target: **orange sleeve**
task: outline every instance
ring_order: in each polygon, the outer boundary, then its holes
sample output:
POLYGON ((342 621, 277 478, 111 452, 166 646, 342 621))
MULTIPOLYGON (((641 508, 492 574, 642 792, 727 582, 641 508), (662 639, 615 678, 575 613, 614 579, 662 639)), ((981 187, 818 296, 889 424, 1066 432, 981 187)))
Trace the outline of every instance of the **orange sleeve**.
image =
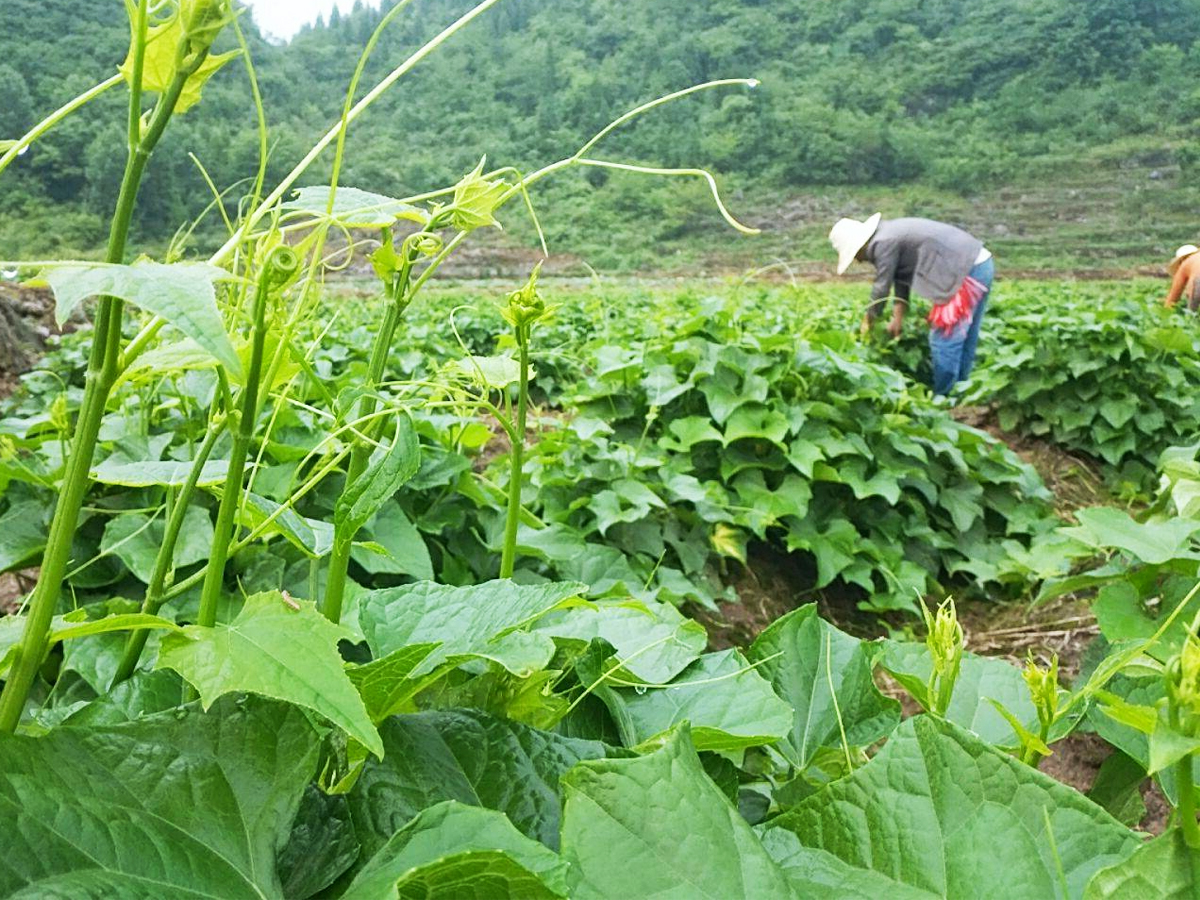
POLYGON ((1174 276, 1171 287, 1164 303, 1167 308, 1171 308, 1177 303, 1181 296, 1188 281, 1191 267, 1186 262, 1179 266, 1174 276))

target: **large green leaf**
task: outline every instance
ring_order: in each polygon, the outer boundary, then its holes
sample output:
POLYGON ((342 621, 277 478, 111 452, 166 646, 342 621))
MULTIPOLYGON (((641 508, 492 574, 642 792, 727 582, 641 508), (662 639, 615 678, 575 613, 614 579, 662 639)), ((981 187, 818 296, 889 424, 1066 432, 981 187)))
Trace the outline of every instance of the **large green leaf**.
POLYGON ((1043 900, 1060 897, 1079 898, 1094 872, 1129 856, 1139 844, 1136 835, 1082 795, 993 748, 951 723, 920 715, 903 723, 870 764, 803 801, 762 829, 763 844, 786 869, 799 895, 818 898, 940 898, 970 900, 983 896, 1002 896, 1008 900, 1043 900))
POLYGON ((224 270, 204 264, 188 263, 165 264, 143 261, 128 266, 76 264, 50 267, 45 276, 56 296, 56 319, 61 326, 86 297, 105 295, 114 296, 165 319, 205 349, 233 373, 241 373, 241 363, 225 329, 216 301, 214 282, 230 276, 224 270))
POLYGON ((1080 524, 1076 527, 1062 529, 1064 533, 1086 545, 1100 549, 1116 548, 1131 554, 1146 563, 1157 564, 1181 557, 1196 557, 1191 548, 1191 538, 1200 527, 1200 521, 1179 518, 1141 523, 1134 521, 1125 511, 1107 507, 1097 507, 1080 510, 1075 514, 1080 524))
POLYGON ((415 677, 432 671, 450 659, 478 657, 494 660, 520 676, 544 667, 554 653, 553 642, 546 636, 517 630, 530 625, 551 610, 587 589, 580 583, 557 583, 527 586, 503 579, 462 588, 425 582, 368 592, 360 600, 360 623, 373 655, 378 659, 414 643, 440 643, 411 674, 415 677))
POLYGON ((602 690, 602 696, 621 731, 623 742, 631 746, 654 738, 685 722, 690 722, 693 742, 697 750, 733 751, 752 746, 772 743, 790 734, 793 718, 793 709, 777 696, 768 682, 735 649, 703 655, 666 686, 651 688, 607 688, 602 690))
POLYGON ((249 597, 233 622, 208 628, 192 625, 162 640, 157 667, 175 670, 196 688, 206 709, 221 695, 233 692, 250 692, 293 703, 321 714, 379 756, 384 748, 360 697, 345 672, 338 648, 338 640, 354 637, 350 631, 325 619, 310 602, 297 602, 294 609, 279 592, 268 592, 249 597))
POLYGON ((561 854, 572 864, 570 896, 575 900, 622 898, 626 900, 739 900, 786 900, 795 896, 779 867, 771 860, 745 821, 706 774, 684 727, 671 734, 657 751, 638 759, 589 761, 579 765, 563 778, 564 802, 561 854))
POLYGON ((0 805, 5 823, 0 871, 0 894, 9 897, 48 898, 250 898, 282 897, 274 856, 286 838, 302 794, 318 763, 318 738, 303 712, 293 707, 252 698, 246 701, 225 700, 205 715, 194 707, 119 725, 61 726, 42 738, 0 735, 0 805))
POLYGON ((504 812, 520 832, 553 848, 558 847, 560 818, 559 779, 580 760, 629 755, 599 742, 567 738, 470 710, 455 710, 395 716, 382 723, 380 730, 386 752, 382 761, 368 760, 347 798, 355 830, 367 858, 376 853, 411 817, 441 801, 451 800, 504 812))
POLYGON ((484 900, 531 900, 566 896, 567 886, 566 863, 546 846, 521 834, 502 813, 450 800, 424 810, 397 832, 366 864, 342 896, 343 900, 381 900, 398 896, 450 900, 474 897, 484 900), (504 855, 514 866, 479 866, 481 854, 504 855))
POLYGON ((758 670, 771 682, 776 693, 790 704, 794 711, 789 740, 800 767, 807 767, 822 748, 841 746, 842 733, 851 747, 866 747, 890 733, 900 721, 899 703, 882 695, 874 682, 872 654, 876 649, 840 631, 820 618, 814 605, 808 605, 782 617, 761 633, 747 653, 751 661, 759 664, 758 670))
MULTIPOLYGON (((983 657, 968 652, 963 654, 952 698, 944 717, 971 731, 992 745, 1015 746, 1021 744, 1013 728, 991 701, 999 702, 1024 725, 1031 726, 1037 723, 1037 714, 1021 671, 1005 660, 983 657)), ((925 695, 933 664, 924 643, 886 641, 880 664, 906 688, 923 707, 928 708, 931 700, 925 695)))
POLYGON ((1200 852, 1187 847, 1180 828, 1174 828, 1159 837, 1141 846, 1127 859, 1097 873, 1088 885, 1083 900, 1194 900, 1200 893, 1200 852))
POLYGON ((668 682, 699 657, 707 644, 707 635, 702 626, 666 604, 631 600, 602 600, 574 605, 546 617, 536 624, 535 630, 556 638, 589 641, 601 638, 613 647, 623 672, 649 684, 662 684, 668 682))

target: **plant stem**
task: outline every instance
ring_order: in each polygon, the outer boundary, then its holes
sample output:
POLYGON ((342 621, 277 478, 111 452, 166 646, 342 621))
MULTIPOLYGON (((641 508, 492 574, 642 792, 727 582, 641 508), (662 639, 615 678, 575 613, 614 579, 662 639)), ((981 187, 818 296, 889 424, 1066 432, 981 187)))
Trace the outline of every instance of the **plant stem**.
MULTIPOLYGON (((90 483, 89 476, 103 414, 119 369, 123 301, 114 297, 103 297, 100 301, 89 358, 84 396, 59 499, 56 505, 38 582, 30 602, 30 610, 21 640, 14 651, 14 661, 0 698, 0 732, 14 732, 19 723, 29 693, 48 648, 48 636, 69 562, 80 511, 90 483)), ((140 184, 150 155, 169 122, 184 86, 193 69, 178 72, 156 106, 145 134, 135 135, 135 121, 140 131, 140 73, 146 45, 148 1, 141 0, 133 85, 130 100, 130 146, 120 190, 110 230, 106 262, 119 265, 124 259, 127 239, 140 184)))
POLYGON ((258 398, 266 333, 266 312, 273 269, 268 259, 260 270, 252 312, 253 317, 251 355, 241 396, 240 411, 230 415, 234 436, 226 478, 217 517, 209 560, 202 589, 197 624, 211 628, 214 624, 234 527, 234 517, 241 504, 245 466, 258 414, 258 398))
POLYGON ((1194 781, 1193 756, 1189 754, 1176 763, 1176 777, 1179 800, 1176 810, 1178 814, 1185 843, 1191 850, 1200 850, 1200 825, 1197 821, 1196 791, 1194 781))
MULTIPOLYGON (((141 611, 152 615, 157 614, 165 599, 163 595, 167 576, 170 571, 179 534, 203 469, 220 435, 224 432, 225 424, 224 420, 211 425, 197 453, 187 479, 180 491, 165 527, 162 542, 157 554, 154 568, 141 611)), ((111 686, 115 686, 133 675, 149 635, 148 630, 138 630, 131 633, 126 643, 124 652, 111 686)))
MULTIPOLYGON (((360 402, 357 414, 358 419, 368 418, 375 412, 378 403, 373 391, 382 380, 394 336, 402 315, 412 299, 409 287, 412 261, 407 252, 389 292, 391 296, 383 322, 373 344, 365 386, 369 393, 360 402)), ((350 559, 355 533, 336 534, 330 557, 322 612, 330 622, 340 623, 350 559)), ((349 488, 365 471, 370 459, 371 449, 369 444, 357 437, 353 441, 344 488, 349 488)))
POLYGON ((530 331, 529 327, 517 326, 516 333, 519 350, 519 363, 520 371, 516 428, 510 458, 510 477, 505 532, 500 571, 500 578, 511 578, 515 567, 517 534, 520 515, 528 399, 529 349, 530 331))

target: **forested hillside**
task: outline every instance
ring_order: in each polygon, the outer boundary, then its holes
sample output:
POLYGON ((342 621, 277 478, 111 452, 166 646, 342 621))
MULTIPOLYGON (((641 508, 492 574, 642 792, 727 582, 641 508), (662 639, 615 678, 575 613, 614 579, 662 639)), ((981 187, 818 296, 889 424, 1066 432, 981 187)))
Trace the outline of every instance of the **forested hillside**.
MULTIPOLYGON (((1098 153, 1118 171, 1146 162, 1158 177, 1147 188, 1170 197, 1177 171, 1193 165, 1200 112, 1200 87, 1196 83, 1200 3, 1194 0, 812 0, 506 0, 422 65, 355 128, 342 183, 400 195, 451 183, 487 152, 490 161, 527 167, 559 157, 624 109, 653 96, 707 79, 753 75, 764 82, 758 90, 733 89, 665 108, 604 146, 609 158, 709 167, 724 176, 744 214, 771 226, 774 212, 809 196, 855 205, 857 198, 905 208, 916 202, 995 204, 998 188, 1049 172, 1088 170, 1098 153)), ((41 141, 0 179, 0 258, 87 249, 99 243, 122 169, 122 110, 114 90, 41 141)), ((0 5, 0 138, 16 137, 48 111, 112 73, 124 55, 128 26, 119 0, 4 0, 0 5)), ((204 104, 183 117, 158 153, 143 193, 142 238, 161 243, 212 199, 198 168, 180 149, 192 151, 221 189, 254 172, 258 144, 245 69, 236 61, 215 77, 204 104)), ((381 12, 362 7, 302 31, 288 46, 269 46, 244 19, 272 130, 272 173, 283 173, 340 112, 342 90, 381 12)), ((572 251, 602 244, 601 265, 644 264, 655 255, 645 245, 705 231, 698 187, 592 175, 565 179, 542 192, 550 236, 572 251), (637 236, 613 245, 605 236, 614 232, 637 236)), ((388 70, 429 35, 471 6, 470 0, 420 0, 382 39, 363 83, 388 70)), ((811 240, 820 206, 803 203, 790 222, 811 240)), ((201 243, 213 240, 220 221, 213 215, 196 234, 201 243)), ((1065 194, 1045 201, 1056 220, 1071 198, 1065 194)), ((1196 205, 1175 193, 1175 214, 1196 205)))

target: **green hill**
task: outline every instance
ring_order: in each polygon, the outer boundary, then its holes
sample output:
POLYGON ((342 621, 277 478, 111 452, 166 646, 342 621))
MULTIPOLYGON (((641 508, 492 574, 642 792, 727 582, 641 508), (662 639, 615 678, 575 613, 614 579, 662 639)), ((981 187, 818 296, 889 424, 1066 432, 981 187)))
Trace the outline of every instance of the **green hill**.
MULTIPOLYGON (((721 175, 736 211, 766 229, 763 239, 736 241, 715 221, 701 185, 665 184, 638 176, 572 175, 537 193, 551 240, 603 268, 677 268, 820 260, 829 219, 842 211, 931 212, 972 226, 1020 267, 1113 268, 1149 261, 1194 234, 1191 213, 1200 195, 1186 178, 1197 166, 1200 89, 1191 79, 1200 58, 1198 0, 646 0, 504 0, 400 83, 354 130, 342 183, 398 195, 452 183, 486 152, 491 162, 528 167, 558 158, 623 110, 653 96, 710 79, 753 75, 764 82, 758 90, 732 89, 665 107, 604 145, 606 158, 712 168, 721 175)), ((39 143, 0 178, 0 257, 86 252, 102 240, 122 164, 122 98, 116 89, 39 143)), ((16 136, 45 113, 112 72, 124 55, 128 27, 120 0, 4 0, 0 14, 0 138, 16 136)), ((222 189, 254 172, 258 140, 244 66, 234 63, 216 77, 200 106, 182 118, 154 159, 139 215, 142 242, 159 246, 212 200, 194 156, 222 189)), ((272 175, 283 174, 340 112, 345 85, 381 12, 362 7, 305 30, 286 46, 270 46, 245 22, 272 130, 272 175)), ((363 83, 378 77, 472 4, 463 0, 417 0, 381 40, 363 83)), ((201 246, 217 239, 219 220, 210 216, 195 235, 201 246)), ((518 224, 501 240, 528 244, 533 236, 518 224)))

